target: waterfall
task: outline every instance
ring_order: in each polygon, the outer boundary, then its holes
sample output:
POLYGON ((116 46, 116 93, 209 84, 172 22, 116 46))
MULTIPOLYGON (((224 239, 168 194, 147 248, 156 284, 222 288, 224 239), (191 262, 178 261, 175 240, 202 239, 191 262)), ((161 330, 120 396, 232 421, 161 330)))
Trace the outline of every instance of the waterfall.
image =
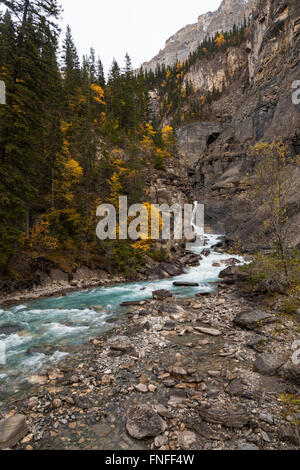
POLYGON ((194 249, 199 247, 203 247, 204 243, 204 206, 199 204, 197 201, 195 201, 191 219, 191 225, 193 229, 193 233, 195 234, 195 238, 194 242, 188 243, 186 245, 186 249, 189 250, 194 250, 194 249))

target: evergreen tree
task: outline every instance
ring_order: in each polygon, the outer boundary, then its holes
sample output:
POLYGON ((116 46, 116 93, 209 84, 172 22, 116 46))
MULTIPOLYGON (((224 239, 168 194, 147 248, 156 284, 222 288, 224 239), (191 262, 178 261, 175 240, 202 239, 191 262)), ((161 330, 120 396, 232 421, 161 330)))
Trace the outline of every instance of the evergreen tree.
POLYGON ((73 39, 70 27, 67 25, 66 35, 63 44, 63 62, 62 69, 64 73, 64 87, 66 91, 67 95, 73 94, 78 86, 80 81, 80 63, 78 55, 73 39))

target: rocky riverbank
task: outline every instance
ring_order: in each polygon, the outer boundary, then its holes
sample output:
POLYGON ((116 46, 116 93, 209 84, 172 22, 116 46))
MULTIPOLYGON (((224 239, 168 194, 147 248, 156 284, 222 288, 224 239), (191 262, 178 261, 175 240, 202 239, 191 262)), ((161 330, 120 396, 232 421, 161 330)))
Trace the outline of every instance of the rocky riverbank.
POLYGON ((300 339, 299 321, 292 317, 282 317, 280 296, 267 304, 243 287, 220 284, 218 292, 210 295, 201 295, 188 299, 179 299, 155 294, 153 299, 128 307, 127 320, 110 333, 95 339, 66 358, 59 366, 31 379, 35 384, 26 399, 15 402, 13 397, 2 405, 0 431, 0 447, 16 445, 15 449, 135 449, 183 450, 218 449, 240 450, 299 449, 300 395, 300 368, 291 361, 296 340, 300 339))
POLYGON ((85 266, 80 267, 71 275, 57 268, 49 270, 48 272, 38 273, 39 282, 35 283, 28 288, 22 289, 12 287, 9 291, 0 289, 0 305, 7 305, 25 301, 36 300, 40 298, 44 298, 61 295, 65 295, 71 292, 116 284, 133 281, 153 281, 167 278, 183 274, 186 268, 199 265, 201 256, 186 250, 181 246, 178 245, 173 247, 171 256, 169 260, 162 262, 156 261, 145 254, 145 266, 136 273, 135 279, 129 278, 121 274, 117 275, 112 275, 102 270, 93 270, 85 266))

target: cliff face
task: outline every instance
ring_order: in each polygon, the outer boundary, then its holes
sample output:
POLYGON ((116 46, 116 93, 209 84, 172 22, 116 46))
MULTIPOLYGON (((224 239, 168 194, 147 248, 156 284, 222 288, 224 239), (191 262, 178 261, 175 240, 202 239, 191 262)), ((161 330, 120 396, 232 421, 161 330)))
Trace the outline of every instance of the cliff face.
POLYGON ((214 12, 209 12, 203 15, 199 16, 197 23, 184 27, 174 35, 166 41, 165 48, 156 56, 150 61, 143 64, 144 68, 148 70, 155 69, 158 64, 169 66, 174 65, 177 61, 181 62, 187 59, 190 53, 194 51, 205 38, 215 35, 217 32, 230 30, 235 23, 238 27, 244 23, 244 16, 248 17, 258 0, 223 0, 218 10, 214 12))
MULTIPOLYGON (((249 146, 259 141, 272 141, 279 138, 286 142, 292 155, 300 155, 300 105, 292 104, 293 82, 300 79, 300 4, 298 0, 265 0, 258 3, 248 35, 248 41, 238 49, 231 49, 216 57, 209 63, 198 63, 190 71, 188 77, 197 88, 206 91, 223 80, 227 87, 220 100, 213 103, 214 123, 200 122, 187 125, 178 130, 179 151, 187 160, 193 188, 191 196, 206 204, 207 224, 217 225, 235 238, 239 238, 246 248, 259 241, 262 247, 267 245, 269 235, 263 225, 261 216, 262 210, 254 210, 246 201, 243 183, 244 177, 253 171, 248 162, 247 153, 249 146)), ((291 198, 291 204, 289 209, 290 223, 294 229, 293 242, 296 246, 300 241, 299 227, 300 221, 300 197, 291 198)))

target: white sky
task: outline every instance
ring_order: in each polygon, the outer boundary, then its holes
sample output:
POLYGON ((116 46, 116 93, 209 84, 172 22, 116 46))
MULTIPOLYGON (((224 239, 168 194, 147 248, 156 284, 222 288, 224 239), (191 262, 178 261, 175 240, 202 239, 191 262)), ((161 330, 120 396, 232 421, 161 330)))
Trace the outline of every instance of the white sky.
POLYGON ((100 56, 107 72, 112 62, 113 56, 122 66, 126 52, 128 52, 132 60, 134 68, 138 68, 142 63, 149 60, 163 48, 166 40, 187 24, 195 23, 200 14, 215 10, 221 5, 221 0, 100 0, 59 0, 64 10, 62 25, 64 29, 67 24, 70 25, 77 49, 81 56, 89 51, 90 47, 94 47, 96 54, 100 56))

